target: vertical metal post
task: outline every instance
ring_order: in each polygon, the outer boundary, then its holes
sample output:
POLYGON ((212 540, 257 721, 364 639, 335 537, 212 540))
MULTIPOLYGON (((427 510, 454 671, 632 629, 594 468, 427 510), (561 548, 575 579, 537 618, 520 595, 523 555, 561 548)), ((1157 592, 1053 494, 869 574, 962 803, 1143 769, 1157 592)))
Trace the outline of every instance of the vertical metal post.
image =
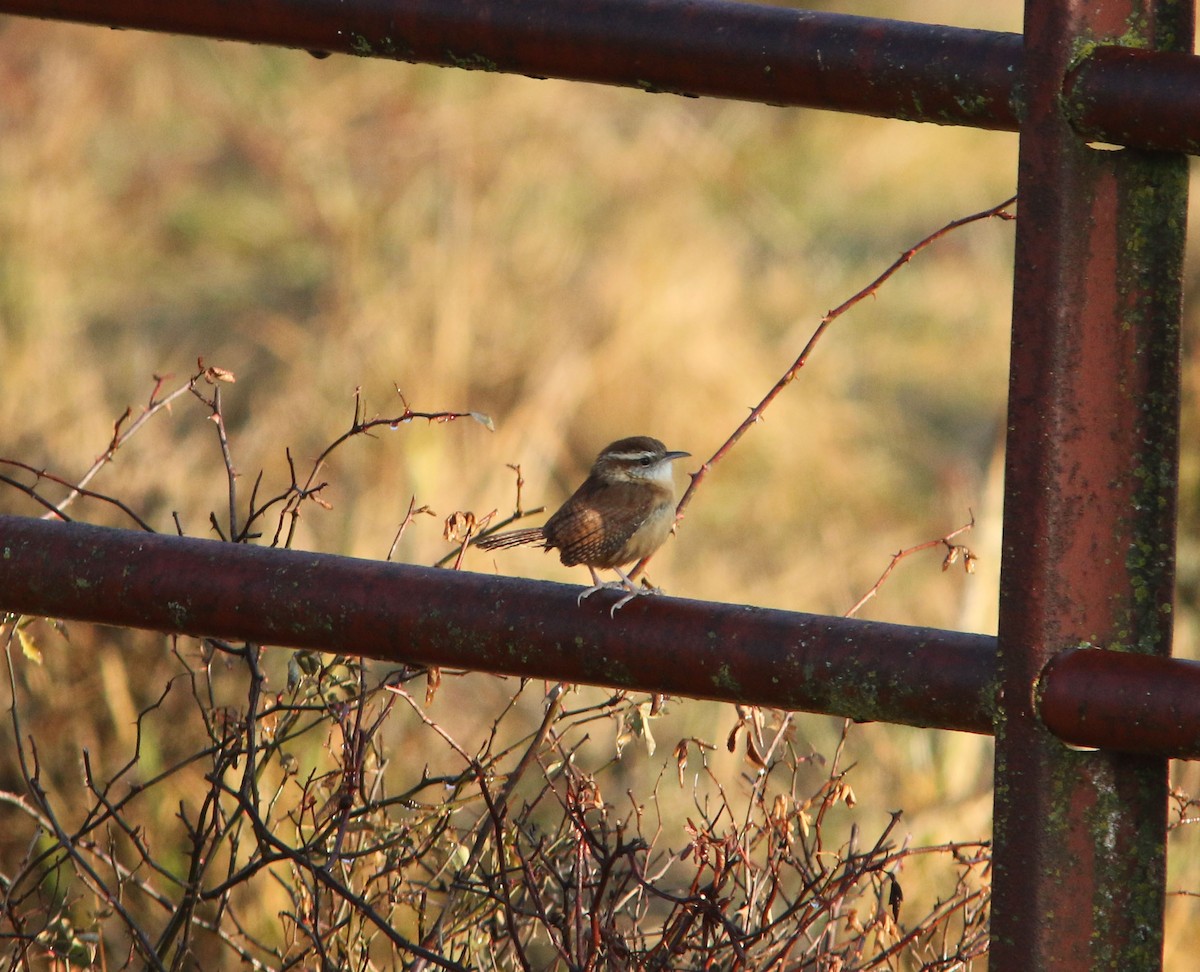
POLYGON ((1001 704, 997 722, 992 969, 1001 972, 1037 970, 1147 970, 1161 968, 1167 783, 1165 758, 1070 751, 1050 736, 1037 718, 1038 677, 1051 656, 1072 646, 1160 654, 1170 651, 1179 402, 1178 369, 1187 166, 1182 156, 1089 148, 1072 132, 1062 92, 1065 75, 1094 43, 1133 44, 1156 49, 1190 49, 1192 5, 1161 0, 1029 0, 1026 6, 1026 116, 1021 135, 1000 628, 1001 704))

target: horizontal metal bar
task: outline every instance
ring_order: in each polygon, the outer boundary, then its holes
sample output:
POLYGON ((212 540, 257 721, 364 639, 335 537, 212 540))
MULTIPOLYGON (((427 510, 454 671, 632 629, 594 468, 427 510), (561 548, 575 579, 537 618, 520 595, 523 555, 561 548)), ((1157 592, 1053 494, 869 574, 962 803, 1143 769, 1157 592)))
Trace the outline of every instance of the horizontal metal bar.
POLYGON ((1154 754, 1193 759, 1200 758, 1200 662, 1129 653, 1080 648, 1060 652, 1047 664, 1039 683, 1040 714, 1047 728, 1060 739, 1074 745, 1136 753, 1154 754))
POLYGON ((1013 93, 1020 74, 1021 35, 712 0, 545 0, 515 3, 510 0, 264 0, 249 3, 203 0, 175 3, 146 0, 2 0, 0 11, 34 16, 475 69, 612 84, 691 95, 707 95, 784 105, 817 107, 879 116, 1007 130, 1018 127, 1013 93))
MULTIPOLYGON (((387 661, 441 665, 847 716, 853 718, 990 734, 994 707, 995 641, 994 637, 664 597, 636 599, 610 618, 611 597, 596 595, 577 606, 578 587, 524 580, 0 515, 0 610, 177 633, 337 652, 387 661)), ((1200 663, 1101 650, 1068 650, 1052 659, 1039 683, 1040 714, 1050 732, 1071 745, 1200 759, 1200 663)))
MULTIPOLYGON (((1015 132, 1024 113, 1024 49, 1020 34, 959 28, 713 0, 545 0, 537 4, 481 0, 261 0, 249 4, 196 0, 181 5, 153 0, 0 0, 0 12, 463 68, 603 83, 688 95, 701 95, 1015 132)), ((1200 154, 1200 59, 1188 54, 1109 46, 1095 48, 1068 76, 1063 96, 1077 130, 1088 139, 1143 148, 1200 154)))
POLYGON ((639 597, 610 618, 614 594, 597 594, 577 605, 578 587, 478 574, 0 515, 0 610, 178 633, 344 653, 389 661, 440 665, 833 714, 852 718, 988 733, 992 723, 995 638, 984 636, 664 597, 639 597))
POLYGON ((1185 53, 1110 46, 1097 48, 1071 72, 1065 85, 1064 98, 1074 129, 1085 138, 1139 148, 1200 154, 1200 57, 1185 53))

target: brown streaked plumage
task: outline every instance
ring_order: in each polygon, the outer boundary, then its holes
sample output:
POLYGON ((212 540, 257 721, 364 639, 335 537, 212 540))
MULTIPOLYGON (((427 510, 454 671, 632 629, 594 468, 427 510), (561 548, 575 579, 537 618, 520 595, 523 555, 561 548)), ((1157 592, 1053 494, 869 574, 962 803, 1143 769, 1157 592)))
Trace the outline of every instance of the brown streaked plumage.
POLYGON ((667 538, 674 522, 674 489, 670 463, 691 454, 667 449, 660 440, 647 436, 635 436, 612 442, 598 455, 586 480, 542 527, 516 530, 485 537, 476 544, 483 549, 501 549, 538 542, 546 549, 558 549, 561 562, 568 567, 583 564, 590 569, 595 586, 582 593, 579 600, 606 586, 622 586, 630 593, 614 605, 613 612, 638 592, 621 567, 639 560, 657 550, 667 538), (620 585, 602 585, 596 573, 597 568, 615 570, 622 580, 620 585))

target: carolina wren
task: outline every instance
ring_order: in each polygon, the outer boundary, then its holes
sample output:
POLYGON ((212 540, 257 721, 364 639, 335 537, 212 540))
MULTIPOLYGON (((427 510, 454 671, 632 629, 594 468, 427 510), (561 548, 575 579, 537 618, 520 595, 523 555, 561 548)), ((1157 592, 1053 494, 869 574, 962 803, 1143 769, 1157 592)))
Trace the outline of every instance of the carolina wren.
POLYGON ((675 494, 671 462, 691 454, 683 451, 668 451, 660 440, 646 436, 635 436, 614 441, 599 453, 586 480, 542 527, 514 530, 485 537, 476 544, 483 549, 501 549, 540 542, 545 550, 558 549, 561 562, 566 566, 587 565, 595 585, 580 594, 579 601, 605 587, 623 587, 628 593, 612 607, 612 614, 640 591, 620 568, 654 553, 666 539, 674 523, 675 494), (614 570, 622 581, 602 584, 596 568, 614 570))

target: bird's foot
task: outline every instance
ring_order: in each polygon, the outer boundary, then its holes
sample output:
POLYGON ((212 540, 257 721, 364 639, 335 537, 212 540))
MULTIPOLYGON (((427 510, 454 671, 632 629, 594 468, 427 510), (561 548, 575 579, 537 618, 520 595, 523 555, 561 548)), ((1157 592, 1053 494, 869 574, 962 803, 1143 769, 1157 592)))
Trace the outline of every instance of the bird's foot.
POLYGON ((621 581, 612 581, 604 582, 596 579, 596 583, 591 587, 586 589, 579 594, 577 600, 577 604, 582 604, 583 600, 598 591, 609 589, 610 590, 628 590, 621 581))
POLYGON ((625 587, 626 593, 619 600, 614 603, 610 610, 610 616, 615 618, 615 613, 626 604, 640 596, 653 595, 659 595, 663 593, 661 588, 653 587, 636 587, 631 590, 625 587))
POLYGON ((577 603, 581 604, 584 599, 597 591, 607 589, 624 591, 623 596, 616 601, 610 609, 610 616, 615 617, 616 611, 637 597, 650 594, 662 594, 661 588, 639 585, 618 568, 613 568, 618 575, 619 581, 602 582, 594 569, 590 568, 594 585, 582 592, 577 599, 577 603))

